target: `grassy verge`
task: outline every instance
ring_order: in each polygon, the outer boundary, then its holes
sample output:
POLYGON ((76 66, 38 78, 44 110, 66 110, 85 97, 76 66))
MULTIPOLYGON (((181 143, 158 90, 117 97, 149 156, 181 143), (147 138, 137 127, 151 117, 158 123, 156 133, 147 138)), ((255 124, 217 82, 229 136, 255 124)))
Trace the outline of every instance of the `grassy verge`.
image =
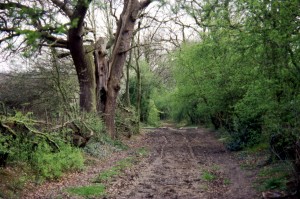
POLYGON ((263 167, 259 172, 257 178, 255 182, 255 187, 260 191, 275 190, 286 191, 288 190, 287 183, 289 180, 291 171, 287 164, 282 162, 263 167))
POLYGON ((94 184, 96 185, 85 186, 79 187, 75 187, 69 188, 68 187, 67 192, 74 195, 84 196, 82 197, 100 196, 104 196, 105 194, 105 185, 101 184, 94 184))
POLYGON ((241 168, 243 169, 252 171, 256 173, 255 180, 253 181, 253 185, 257 191, 261 192, 273 190, 280 191, 285 191, 289 192, 289 187, 287 186, 288 182, 292 180, 293 169, 292 164, 288 161, 279 160, 275 160, 271 163, 265 164, 269 159, 270 153, 266 146, 263 144, 261 144, 251 148, 247 148, 246 150, 238 152, 236 154, 240 161, 241 168))
POLYGON ((87 198, 94 196, 105 196, 106 194, 106 185, 110 182, 115 178, 121 175, 125 170, 130 168, 139 162, 141 158, 146 156, 149 154, 148 153, 147 149, 143 148, 138 148, 134 153, 134 155, 132 155, 116 162, 115 165, 110 168, 105 170, 98 174, 98 176, 93 180, 93 184, 88 186, 76 187, 72 187, 65 190, 69 193, 69 194, 81 196, 87 198))
POLYGON ((121 160, 116 163, 116 165, 100 173, 93 182, 96 183, 108 182, 109 181, 113 178, 120 175, 123 171, 132 166, 135 160, 133 157, 128 157, 126 158, 121 160))
POLYGON ((102 172, 97 176, 93 182, 98 183, 108 182, 109 181, 115 177, 120 175, 121 174, 127 169, 131 167, 138 162, 141 157, 145 157, 148 153, 148 151, 144 148, 143 147, 138 149, 134 152, 134 155, 128 157, 116 162, 115 166, 112 167, 102 172))

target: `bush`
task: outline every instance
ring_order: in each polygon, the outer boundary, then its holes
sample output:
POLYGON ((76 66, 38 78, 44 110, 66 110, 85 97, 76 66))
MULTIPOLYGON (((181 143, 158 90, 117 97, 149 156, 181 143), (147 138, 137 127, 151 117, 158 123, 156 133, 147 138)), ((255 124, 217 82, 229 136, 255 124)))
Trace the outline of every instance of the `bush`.
POLYGON ((47 143, 43 142, 38 145, 36 151, 32 155, 32 160, 31 162, 34 168, 38 171, 39 175, 43 178, 49 179, 53 179, 61 177, 62 173, 66 171, 83 169, 84 161, 82 154, 80 150, 72 147, 70 145, 63 143, 59 143, 60 150, 54 153, 53 150, 47 143))
POLYGON ((36 172, 37 176, 41 176, 41 180, 57 178, 61 176, 63 172, 76 169, 82 169, 84 160, 80 150, 72 147, 66 137, 56 132, 49 133, 48 131, 44 131, 42 125, 32 119, 30 114, 23 115, 19 111, 14 116, 0 117, 0 160, 1 166, 5 166, 6 163, 11 163, 15 162, 20 163, 24 163, 32 167, 36 172))
POLYGON ((115 117, 116 122, 116 126, 118 134, 121 134, 127 137, 131 137, 134 134, 138 134, 140 129, 139 128, 139 120, 138 115, 134 108, 135 107, 125 107, 123 104, 119 103, 117 108, 116 115, 116 119, 115 117))

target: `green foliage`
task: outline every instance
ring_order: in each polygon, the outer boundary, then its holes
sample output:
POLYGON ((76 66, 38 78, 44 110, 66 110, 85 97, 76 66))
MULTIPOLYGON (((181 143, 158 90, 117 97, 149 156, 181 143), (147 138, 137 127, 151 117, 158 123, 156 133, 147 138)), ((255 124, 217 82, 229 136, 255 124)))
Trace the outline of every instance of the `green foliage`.
POLYGON ((209 182, 213 181, 218 177, 214 175, 214 174, 207 171, 203 171, 203 174, 201 176, 202 179, 209 182))
POLYGON ((101 140, 102 142, 110 145, 114 147, 119 150, 124 150, 128 149, 128 146, 122 143, 122 141, 117 139, 113 139, 109 136, 106 134, 107 135, 103 135, 101 140))
POLYGON ((39 177, 49 179, 53 179, 61 177, 64 172, 74 170, 79 170, 83 168, 84 159, 82 154, 80 150, 72 147, 68 144, 60 143, 60 150, 54 153, 53 150, 47 143, 39 143, 35 151, 32 155, 32 159, 31 161, 34 167, 39 174, 39 177))
POLYGON ((156 106, 153 100, 150 100, 149 103, 149 112, 147 120, 147 123, 152 126, 156 126, 155 127, 159 126, 160 117, 159 116, 159 111, 156 106))
POLYGON ((100 173, 94 181, 95 183, 99 183, 107 181, 110 181, 112 178, 121 174, 121 172, 130 167, 133 165, 133 160, 135 160, 131 157, 127 157, 129 158, 125 158, 117 162, 116 165, 100 173))
POLYGON ((131 135, 139 133, 139 119, 136 111, 134 107, 125 107, 120 103, 118 106, 116 116, 116 125, 118 133, 123 135, 127 137, 130 137, 131 135))
POLYGON ((9 143, 11 142, 12 138, 12 136, 6 135, 2 135, 1 131, 0 130, 0 154, 5 154, 10 152, 9 147, 9 143))
POLYGON ((274 189, 279 190, 286 190, 287 188, 287 184, 289 176, 290 170, 287 164, 281 163, 282 164, 277 164, 266 167, 261 170, 260 170, 256 183, 257 188, 261 191, 272 190, 274 189))
POLYGON ((33 117, 31 113, 24 115, 18 112, 13 116, 9 116, 1 118, 0 123, 0 149, 1 153, 7 153, 8 159, 4 161, 11 163, 23 163, 29 165, 36 171, 36 175, 40 180, 58 178, 63 174, 63 172, 74 170, 82 169, 84 161, 83 156, 80 150, 72 147, 67 141, 66 138, 62 137, 55 132, 50 133, 37 130, 37 123, 31 118, 33 117))
MULTIPOLYGON (((176 84, 175 88, 171 91, 170 100, 161 100, 159 107, 171 107, 164 109, 169 111, 175 121, 186 121, 190 123, 199 123, 208 126, 213 125, 215 129, 221 129, 226 131, 230 138, 227 143, 229 150, 239 150, 246 147, 252 147, 262 142, 267 142, 273 135, 282 134, 286 137, 294 137, 290 142, 282 142, 282 150, 286 151, 299 140, 300 113, 299 98, 300 88, 299 63, 300 57, 299 34, 295 34, 299 24, 298 15, 297 1, 278 1, 274 2, 268 1, 248 1, 236 2, 235 15, 228 15, 228 8, 220 3, 214 10, 211 2, 204 3, 202 13, 204 17, 202 22, 211 26, 206 27, 209 31, 200 35, 201 42, 186 43, 169 58, 176 84), (248 13, 245 17, 244 13, 248 13)), ((186 12, 195 17, 200 17, 191 6, 186 12)))
POLYGON ((268 179, 263 183, 262 188, 264 190, 272 190, 277 189, 282 190, 286 190, 286 186, 287 180, 284 178, 276 178, 272 177, 268 179))
POLYGON ((105 194, 105 186, 102 184, 97 184, 95 185, 86 186, 78 187, 68 188, 66 191, 72 194, 73 194, 86 197, 97 196, 104 196, 105 194))
POLYGON ((146 148, 142 147, 138 149, 136 153, 137 153, 138 156, 143 157, 147 155, 148 155, 149 152, 146 148))
POLYGON ((230 179, 229 178, 225 178, 223 181, 223 184, 226 185, 230 185, 231 183, 230 179))
POLYGON ((98 135, 104 132, 104 125, 102 119, 99 115, 100 114, 94 113, 81 113, 80 116, 81 120, 77 122, 81 123, 82 128, 84 128, 83 125, 85 125, 95 133, 98 135))
MULTIPOLYGON (((157 89, 160 85, 158 78, 150 69, 149 64, 145 61, 140 61, 139 66, 140 64, 141 82, 141 100, 139 118, 141 122, 152 125, 157 126, 159 121, 158 114, 159 116, 159 112, 154 101, 155 97, 156 99, 155 93, 156 87, 157 89)), ((138 81, 136 76, 134 76, 134 77, 130 79, 129 84, 130 100, 133 106, 137 108, 138 107, 137 102, 138 104, 138 81)))
POLYGON ((110 182, 113 178, 120 175, 127 169, 132 167, 135 163, 139 161, 139 158, 143 158, 144 157, 148 154, 148 150, 142 147, 143 148, 139 148, 135 151, 135 155, 130 156, 126 158, 120 160, 116 162, 114 166, 101 172, 94 180, 93 182, 96 183, 110 182))
POLYGON ((71 24, 71 28, 77 28, 79 20, 79 18, 74 18, 71 22, 70 26, 71 24))
POLYGON ((116 167, 114 167, 110 168, 110 169, 103 172, 96 178, 98 179, 93 182, 101 182, 109 180, 113 177, 118 175, 120 174, 120 170, 116 167))
POLYGON ((113 139, 108 135, 106 133, 102 133, 95 136, 91 138, 91 139, 83 149, 85 152, 94 157, 100 158, 104 158, 109 156, 110 155, 114 152, 118 151, 127 150, 128 148, 122 141, 117 139, 113 139))

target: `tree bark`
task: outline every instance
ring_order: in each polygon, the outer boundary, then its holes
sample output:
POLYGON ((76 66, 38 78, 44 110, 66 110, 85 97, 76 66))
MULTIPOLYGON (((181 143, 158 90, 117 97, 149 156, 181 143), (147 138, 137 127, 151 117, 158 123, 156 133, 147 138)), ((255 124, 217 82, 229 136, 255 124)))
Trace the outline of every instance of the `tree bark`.
POLYGON ((106 55, 107 55, 106 50, 107 43, 107 39, 100 37, 97 41, 95 45, 95 49, 94 53, 96 73, 95 72, 96 77, 97 89, 96 88, 97 100, 97 109, 99 113, 104 113, 105 109, 105 105, 107 96, 107 85, 109 74, 108 61, 106 55))
POLYGON ((73 27, 69 29, 68 34, 68 45, 76 70, 80 88, 80 107, 83 111, 90 112, 96 112, 96 89, 95 68, 92 59, 87 54, 93 49, 84 47, 83 43, 84 25, 84 19, 86 15, 91 0, 86 1, 80 0, 77 5, 73 14, 71 17, 71 22, 77 21, 77 24, 73 27))
MULTIPOLYGON (((140 125, 140 120, 141 122, 143 118, 141 116, 141 107, 142 91, 142 87, 141 72, 140 68, 139 59, 141 56, 140 50, 141 49, 138 48, 134 49, 135 60, 136 64, 136 69, 135 67, 137 81, 136 84, 137 91, 136 96, 137 96, 136 103, 136 109, 138 116, 139 120, 138 120, 140 125)), ((140 34, 138 34, 136 43, 139 47, 140 43, 140 34)))
POLYGON ((116 35, 115 43, 112 54, 112 58, 110 61, 109 67, 110 75, 108 81, 108 88, 106 101, 105 105, 104 118, 106 129, 112 138, 116 138, 115 123, 115 112, 117 103, 116 103, 119 90, 120 90, 120 81, 122 76, 123 68, 126 58, 127 52, 129 51, 135 25, 139 11, 148 5, 151 1, 149 0, 141 2, 137 0, 124 0, 124 6, 118 24, 116 35))
POLYGON ((129 107, 131 106, 130 95, 129 86, 130 88, 129 82, 130 84, 130 68, 132 60, 132 51, 130 51, 129 59, 126 65, 126 81, 125 92, 124 96, 125 100, 125 104, 128 108, 129 107))

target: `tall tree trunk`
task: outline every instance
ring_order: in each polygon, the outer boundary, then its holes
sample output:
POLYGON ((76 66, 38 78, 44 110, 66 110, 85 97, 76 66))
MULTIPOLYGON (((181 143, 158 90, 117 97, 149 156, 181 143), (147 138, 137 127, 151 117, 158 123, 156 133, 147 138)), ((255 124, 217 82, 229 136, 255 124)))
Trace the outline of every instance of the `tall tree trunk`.
POLYGON ((96 112, 96 89, 95 68, 93 63, 93 59, 86 55, 90 49, 84 47, 83 43, 84 21, 85 16, 87 12, 88 7, 91 0, 86 1, 79 1, 79 2, 71 18, 71 22, 77 21, 77 25, 69 29, 68 34, 68 45, 76 70, 80 88, 80 106, 83 111, 92 112, 96 112))
POLYGON ((104 119, 106 126, 107 131, 112 138, 116 138, 115 123, 115 112, 117 103, 117 99, 118 93, 120 89, 120 83, 125 62, 127 53, 130 49, 131 39, 132 41, 133 32, 136 21, 139 11, 147 6, 153 0, 148 0, 140 2, 137 0, 124 0, 124 6, 117 25, 118 25, 116 36, 115 43, 112 54, 112 58, 109 65, 110 73, 108 81, 108 88, 104 114, 104 119))
MULTIPOLYGON (((140 67, 139 60, 141 56, 140 49, 139 47, 135 48, 134 50, 134 54, 136 65, 136 74, 137 82, 136 86, 137 90, 136 109, 138 116, 139 120, 139 124, 142 119, 141 116, 141 101, 142 95, 141 91, 142 89, 141 72, 140 67)), ((137 41, 134 43, 138 46, 140 45, 140 34, 138 33, 137 37, 137 41)))
POLYGON ((138 61, 137 59, 136 68, 137 70, 136 71, 137 75, 136 73, 137 81, 137 100, 136 104, 137 103, 136 107, 139 120, 139 124, 141 120, 141 102, 142 94, 141 89, 142 91, 142 86, 141 75, 140 66, 138 62, 138 61))
POLYGON ((130 95, 129 89, 130 85, 129 86, 130 78, 130 68, 132 60, 132 51, 130 51, 129 59, 126 65, 126 79, 125 94, 124 93, 125 101, 125 105, 129 107, 131 106, 130 95))

